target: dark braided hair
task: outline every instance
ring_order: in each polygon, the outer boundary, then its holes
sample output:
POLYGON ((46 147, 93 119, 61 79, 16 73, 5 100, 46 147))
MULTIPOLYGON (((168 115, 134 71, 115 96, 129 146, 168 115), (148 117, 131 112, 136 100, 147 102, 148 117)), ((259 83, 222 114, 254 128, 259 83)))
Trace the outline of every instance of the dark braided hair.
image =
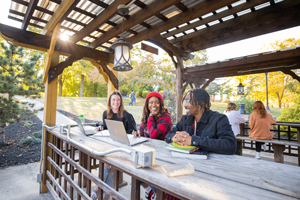
POLYGON ((210 97, 208 93, 203 89, 202 89, 196 88, 198 89, 193 89, 188 91, 184 98, 185 99, 187 94, 191 95, 190 96, 190 104, 194 106, 199 106, 201 110, 202 109, 205 111, 203 112, 208 112, 210 109, 211 105, 210 101, 210 97))
MULTIPOLYGON (((150 111, 148 107, 149 102, 150 98, 148 98, 145 102, 145 104, 143 110, 142 122, 144 130, 148 129, 147 128, 147 124, 149 115, 150 115, 150 111)), ((164 105, 164 103, 159 97, 158 99, 160 103, 159 113, 158 116, 155 117, 158 118, 166 112, 166 113, 170 114, 168 110, 164 105)))

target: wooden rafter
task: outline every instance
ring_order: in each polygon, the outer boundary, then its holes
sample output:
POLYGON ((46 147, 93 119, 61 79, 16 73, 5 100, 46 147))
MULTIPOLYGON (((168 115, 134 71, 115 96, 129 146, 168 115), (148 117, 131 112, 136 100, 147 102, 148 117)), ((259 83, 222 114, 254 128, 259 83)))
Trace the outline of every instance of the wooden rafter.
POLYGON ((176 26, 180 23, 181 24, 182 24, 198 17, 208 13, 225 6, 236 1, 237 0, 221 0, 223 1, 215 0, 211 0, 209 1, 203 1, 186 11, 175 16, 171 18, 166 22, 163 22, 159 23, 147 30, 142 31, 136 35, 131 37, 127 39, 127 42, 131 43, 131 44, 139 42, 152 36, 167 30, 176 26))
POLYGON ((153 15, 158 13, 163 10, 169 7, 175 3, 181 1, 179 0, 159 0, 155 1, 145 8, 131 16, 130 17, 129 19, 124 22, 124 24, 121 23, 116 26, 108 31, 97 39, 98 40, 93 41, 91 45, 90 46, 91 48, 95 48, 101 44, 112 38, 116 36, 122 32, 122 25, 124 25, 124 31, 125 31, 131 28, 131 27, 141 23, 145 20, 149 18, 153 15))
POLYGON ((50 46, 47 52, 47 56, 46 61, 43 72, 43 78, 42 83, 45 84, 47 80, 48 76, 48 72, 50 68, 51 61, 52 55, 53 54, 56 42, 59 36, 60 30, 59 31, 60 27, 60 24, 58 24, 55 28, 52 35, 50 46))
POLYGON ((300 20, 298 20, 300 17, 300 1, 295 1, 289 4, 284 1, 264 9, 265 10, 259 10, 250 15, 241 16, 236 19, 229 20, 217 26, 217 25, 207 28, 197 32, 198 34, 192 33, 187 36, 183 36, 172 41, 179 47, 183 49, 187 49, 191 51, 196 51, 215 46, 231 42, 272 32, 289 28, 300 25, 300 20))
MULTIPOLYGON (((27 31, 23 31, 23 30, 0 24, 0 33, 3 38, 10 41, 16 45, 34 49, 46 52, 50 47, 51 37, 27 31)), ((102 60, 106 62, 113 63, 114 55, 110 53, 105 52, 96 50, 90 48, 75 44, 73 42, 63 41, 60 40, 59 44, 56 45, 54 51, 56 51, 63 55, 67 56, 75 54, 83 54, 83 59, 89 59, 102 60)))
POLYGON ((164 38, 170 37, 193 28, 200 27, 198 26, 204 25, 210 22, 217 20, 219 20, 232 14, 233 13, 237 13, 239 12, 253 7, 269 1, 270 0, 257 0, 255 1, 250 1, 246 3, 242 4, 239 5, 231 9, 226 10, 224 11, 208 17, 204 19, 198 21, 174 30, 162 35, 162 37, 166 37, 164 38))
POLYGON ((183 74, 183 80, 189 83, 191 82, 195 84, 196 85, 201 85, 206 83, 206 80, 203 78, 191 75, 185 74, 183 74))
POLYGON ((70 0, 68 1, 62 1, 62 2, 56 10, 55 12, 42 31, 41 34, 47 35, 51 35, 52 34, 51 32, 57 24, 62 22, 65 18, 66 19, 69 14, 76 6, 79 2, 81 0, 70 0))
POLYGON ((150 39, 155 41, 159 43, 165 47, 166 48, 173 52, 174 55, 177 55, 183 57, 184 60, 193 59, 194 57, 195 56, 187 52, 177 48, 168 42, 168 40, 164 38, 159 35, 154 35, 154 36, 150 38, 150 39))
POLYGON ((102 12, 91 22, 87 25, 86 24, 85 28, 80 31, 70 38, 73 42, 77 42, 94 31, 98 29, 101 25, 105 23, 112 17, 117 14, 117 7, 121 4, 126 4, 130 2, 132 0, 118 0, 116 1, 115 1, 110 5, 102 12))
POLYGON ((24 17, 23 24, 22 22, 21 29, 26 30, 32 16, 36 8, 39 1, 40 0, 31 0, 27 8, 26 13, 24 17))

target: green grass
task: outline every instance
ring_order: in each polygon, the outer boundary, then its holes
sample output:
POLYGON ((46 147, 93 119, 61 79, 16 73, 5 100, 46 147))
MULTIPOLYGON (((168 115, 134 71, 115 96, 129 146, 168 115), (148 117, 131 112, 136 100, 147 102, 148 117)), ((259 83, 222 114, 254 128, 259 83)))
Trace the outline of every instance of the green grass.
MULTIPOLYGON (((98 121, 102 121, 102 116, 103 112, 107 109, 107 98, 93 97, 58 97, 57 102, 57 109, 64 110, 77 115, 83 114, 89 119, 98 121)), ((137 124, 141 122, 142 114, 145 99, 137 99, 137 106, 129 106, 130 100, 129 98, 123 98, 125 108, 128 112, 132 114, 137 124)), ((212 102, 211 110, 216 111, 223 113, 226 109, 227 103, 222 103, 212 102)), ((273 116, 279 117, 281 113, 281 108, 271 108, 273 116)), ((36 99, 44 103, 44 99, 42 98, 40 99, 36 99)), ((183 107, 183 114, 185 114, 185 110, 183 107)))

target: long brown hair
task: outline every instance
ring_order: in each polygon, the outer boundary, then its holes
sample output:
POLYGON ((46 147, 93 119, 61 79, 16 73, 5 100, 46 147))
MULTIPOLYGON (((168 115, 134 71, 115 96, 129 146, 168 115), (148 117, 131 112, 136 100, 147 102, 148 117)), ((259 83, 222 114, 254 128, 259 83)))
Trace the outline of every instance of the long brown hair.
POLYGON ((264 105, 261 101, 256 101, 253 105, 253 112, 259 113, 263 119, 264 117, 265 119, 267 112, 264 105))
MULTIPOLYGON (((150 98, 148 98, 145 102, 145 104, 143 110, 143 115, 142 120, 143 128, 146 129, 147 127, 147 121, 150 114, 150 111, 148 107, 149 102, 150 98)), ((158 117, 159 117, 163 114, 166 113, 170 114, 168 110, 164 105, 164 103, 159 97, 158 99, 160 103, 160 105, 158 117)))
POLYGON ((108 109, 107 110, 107 118, 109 119, 113 118, 113 112, 111 106, 111 99, 113 95, 117 95, 119 96, 121 101, 120 104, 119 110, 118 112, 118 116, 119 118, 123 118, 125 116, 123 115, 125 110, 124 107, 122 96, 120 92, 116 90, 112 92, 109 97, 107 104, 108 109))
POLYGON ((233 110, 237 110, 237 105, 234 103, 228 103, 227 106, 226 112, 233 110))

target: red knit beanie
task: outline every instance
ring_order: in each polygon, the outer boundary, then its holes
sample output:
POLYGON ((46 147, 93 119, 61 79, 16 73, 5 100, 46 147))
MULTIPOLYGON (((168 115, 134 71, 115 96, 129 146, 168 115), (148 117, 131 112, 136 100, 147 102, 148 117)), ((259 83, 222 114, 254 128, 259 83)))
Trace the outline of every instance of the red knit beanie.
POLYGON ((163 102, 164 100, 162 96, 159 92, 151 92, 147 95, 146 100, 147 102, 147 99, 152 97, 156 97, 162 100, 163 102))

